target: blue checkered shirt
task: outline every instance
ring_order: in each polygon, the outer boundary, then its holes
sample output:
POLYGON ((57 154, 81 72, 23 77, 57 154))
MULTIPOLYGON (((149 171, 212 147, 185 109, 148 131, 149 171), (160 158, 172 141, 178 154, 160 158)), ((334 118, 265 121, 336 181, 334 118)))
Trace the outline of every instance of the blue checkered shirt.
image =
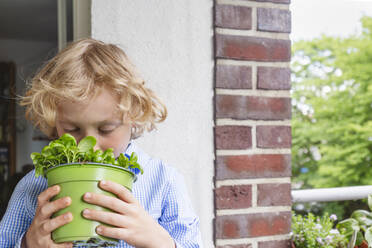
MULTIPOLYGON (((140 149, 132 142, 127 149, 126 154, 130 154, 134 151, 138 156, 138 161, 144 169, 144 174, 138 175, 138 179, 133 186, 132 193, 145 209, 162 227, 166 229, 174 240, 177 247, 202 247, 201 237, 199 227, 199 219, 194 212, 187 194, 183 177, 178 173, 176 169, 166 165, 161 161, 150 157, 140 149)), ((47 188, 47 182, 45 178, 41 177, 35 178, 33 170, 25 176, 18 184, 15 189, 9 202, 6 213, 0 223, 0 248, 19 247, 23 236, 28 229, 34 217, 37 204, 37 196, 47 188)), ((117 247, 132 247, 121 239, 117 247)))

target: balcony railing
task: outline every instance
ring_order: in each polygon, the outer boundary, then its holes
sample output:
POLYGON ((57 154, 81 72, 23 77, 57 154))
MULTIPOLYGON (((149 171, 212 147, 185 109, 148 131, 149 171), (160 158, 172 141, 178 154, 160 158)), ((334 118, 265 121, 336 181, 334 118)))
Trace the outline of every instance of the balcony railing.
POLYGON ((292 193, 292 203, 305 202, 322 202, 337 201, 354 200, 363 199, 367 198, 369 194, 372 194, 372 186, 352 186, 348 187, 326 188, 315 189, 297 190, 292 190, 291 195, 292 193))

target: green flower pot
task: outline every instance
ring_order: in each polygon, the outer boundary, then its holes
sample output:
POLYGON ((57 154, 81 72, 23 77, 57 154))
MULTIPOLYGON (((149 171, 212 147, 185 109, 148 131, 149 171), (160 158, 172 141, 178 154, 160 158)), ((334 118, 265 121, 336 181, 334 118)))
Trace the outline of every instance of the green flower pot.
POLYGON ((116 195, 106 191, 101 190, 98 185, 99 181, 104 180, 112 181, 120 184, 131 190, 133 184, 136 180, 136 175, 132 172, 123 168, 112 165, 86 162, 80 163, 62 164, 49 169, 46 173, 46 177, 48 181, 48 186, 59 185, 61 189, 59 194, 52 199, 54 200, 68 196, 72 199, 71 205, 66 208, 55 213, 53 217, 61 215, 67 212, 71 212, 73 216, 73 221, 53 231, 52 238, 56 243, 67 242, 72 242, 75 244, 87 245, 91 247, 96 247, 113 246, 118 244, 118 240, 99 235, 94 231, 99 224, 108 225, 106 224, 84 218, 81 213, 85 208, 107 211, 111 210, 95 205, 89 204, 83 200, 83 195, 87 192, 93 192, 116 197, 116 195))

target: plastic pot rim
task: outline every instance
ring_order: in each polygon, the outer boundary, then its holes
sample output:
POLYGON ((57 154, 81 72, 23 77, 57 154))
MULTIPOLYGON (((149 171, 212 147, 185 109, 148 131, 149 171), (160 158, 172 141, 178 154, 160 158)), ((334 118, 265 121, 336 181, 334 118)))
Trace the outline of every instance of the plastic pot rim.
POLYGON ((127 172, 129 172, 133 177, 133 183, 136 182, 137 178, 137 175, 133 172, 130 170, 123 167, 110 164, 101 163, 93 162, 76 162, 72 163, 68 163, 60 164, 50 167, 45 171, 45 175, 48 175, 46 174, 54 169, 65 166, 72 165, 100 165, 103 167, 101 168, 107 167, 111 167, 126 171, 127 172))

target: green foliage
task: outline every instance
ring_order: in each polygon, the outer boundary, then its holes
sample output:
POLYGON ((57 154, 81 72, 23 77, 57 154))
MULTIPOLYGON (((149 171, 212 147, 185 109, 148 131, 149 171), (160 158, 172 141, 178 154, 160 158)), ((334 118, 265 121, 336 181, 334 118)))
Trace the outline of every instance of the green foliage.
POLYGON ((125 168, 129 168, 138 169, 142 175, 143 171, 142 168, 137 162, 137 155, 133 152, 129 159, 121 153, 117 159, 115 158, 112 147, 104 151, 97 149, 99 150, 94 151, 94 147, 96 144, 96 139, 92 136, 88 136, 82 139, 78 144, 73 136, 66 133, 59 138, 50 142, 49 145, 45 146, 39 154, 35 152, 31 154, 31 158, 35 166, 35 176, 37 177, 41 175, 44 176, 47 169, 60 164, 72 163, 89 162, 108 164, 119 166, 125 168))
POLYGON ((293 106, 292 111, 293 115, 292 122, 292 149, 293 181, 305 188, 331 187, 372 184, 372 73, 372 17, 362 17, 363 31, 362 35, 345 38, 322 37, 311 41, 303 41, 297 42, 293 45, 292 76, 292 92, 293 106))
MULTIPOLYGON (((352 213, 351 217, 342 221, 337 224, 337 228, 342 234, 346 236, 349 241, 349 247, 353 247, 356 245, 362 244, 363 240, 366 240, 370 247, 372 247, 372 214, 370 211, 362 210, 356 210, 352 213)), ((371 211, 372 209, 372 195, 368 195, 368 205, 371 211)))
POLYGON ((294 212, 292 215, 292 239, 297 248, 337 248, 346 247, 347 241, 344 235, 340 234, 338 230, 333 228, 334 222, 337 218, 333 215, 330 217, 326 214, 319 218, 310 213, 306 216, 296 215, 294 212))
POLYGON ((357 209, 361 209, 368 210, 367 204, 365 199, 361 199, 359 200, 352 200, 332 202, 322 202, 300 203, 294 203, 292 206, 293 210, 298 214, 305 215, 310 212, 316 216, 320 216, 326 213, 332 213, 336 215, 341 219, 347 218, 351 215, 353 211, 357 209))

